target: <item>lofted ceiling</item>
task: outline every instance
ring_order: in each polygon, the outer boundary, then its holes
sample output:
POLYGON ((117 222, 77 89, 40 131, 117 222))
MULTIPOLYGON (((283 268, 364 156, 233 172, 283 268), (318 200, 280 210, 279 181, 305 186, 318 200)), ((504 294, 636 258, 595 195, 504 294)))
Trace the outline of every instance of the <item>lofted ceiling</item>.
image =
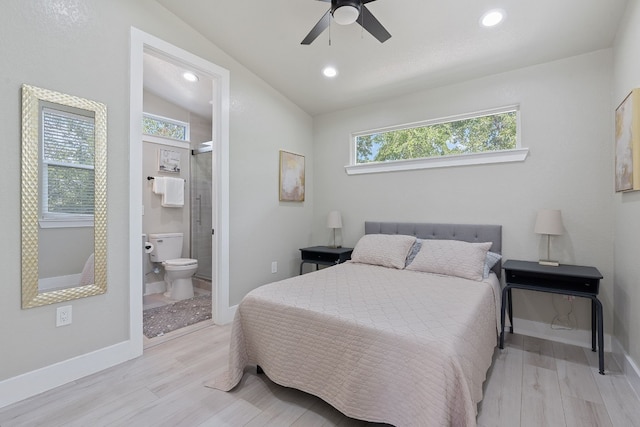
POLYGON ((393 36, 382 44, 356 24, 341 26, 334 23, 310 45, 300 45, 301 41, 329 8, 329 3, 315 0, 156 0, 311 115, 315 115, 377 101, 422 89, 449 84, 610 47, 628 0, 378 0, 368 3, 367 7, 393 36), (506 19, 494 28, 481 28, 479 21, 484 12, 495 8, 506 11, 506 19), (324 77, 322 70, 327 64, 336 67, 339 75, 331 79, 324 77))

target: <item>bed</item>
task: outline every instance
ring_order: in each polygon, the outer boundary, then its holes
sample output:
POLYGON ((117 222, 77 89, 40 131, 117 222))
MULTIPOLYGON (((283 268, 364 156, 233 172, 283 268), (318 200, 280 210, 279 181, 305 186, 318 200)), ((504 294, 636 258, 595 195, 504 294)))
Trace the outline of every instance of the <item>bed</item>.
POLYGON ((248 293, 240 304, 233 321, 228 370, 209 385, 227 391, 236 387, 243 375, 246 366, 257 365, 273 382, 318 396, 348 416, 362 420, 389 423, 396 426, 468 426, 476 424, 477 404, 482 398, 482 385, 491 364, 499 330, 501 226, 490 225, 365 222, 365 234, 355 247, 351 261, 318 271, 262 286, 248 293), (479 273, 477 263, 481 256, 483 265, 479 273), (398 264, 403 252, 402 265, 398 264))

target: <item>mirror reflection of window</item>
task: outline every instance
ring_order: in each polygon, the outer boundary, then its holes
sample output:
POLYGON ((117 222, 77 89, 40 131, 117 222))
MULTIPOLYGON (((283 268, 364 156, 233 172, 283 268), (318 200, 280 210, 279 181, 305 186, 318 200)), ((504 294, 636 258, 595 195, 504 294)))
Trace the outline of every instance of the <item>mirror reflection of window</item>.
POLYGON ((41 101, 40 106, 40 204, 39 221, 40 225, 39 240, 40 245, 38 266, 39 270, 39 291, 47 291, 85 285, 93 283, 93 255, 94 239, 93 235, 95 196, 95 123, 93 111, 41 101), (67 243, 63 259, 56 249, 63 241, 67 243))
POLYGON ((94 118, 90 111, 60 106, 54 108, 45 106, 41 109, 42 141, 41 177, 42 181, 41 202, 41 227, 56 227, 55 222, 60 226, 93 226, 95 177, 94 176, 95 141, 94 118), (53 224, 44 224, 47 222, 54 222, 53 224), (58 223, 64 220, 64 224, 58 223))

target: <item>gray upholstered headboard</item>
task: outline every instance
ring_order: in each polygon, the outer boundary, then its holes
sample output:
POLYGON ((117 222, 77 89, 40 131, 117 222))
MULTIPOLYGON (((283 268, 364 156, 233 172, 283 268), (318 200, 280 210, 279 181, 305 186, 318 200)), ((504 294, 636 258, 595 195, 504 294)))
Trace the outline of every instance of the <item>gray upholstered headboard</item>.
MULTIPOLYGON (((379 222, 365 221, 365 234, 393 234, 412 235, 422 239, 459 240, 469 242, 493 242, 490 251, 501 254, 502 244, 502 225, 451 224, 423 223, 379 222)), ((498 262, 492 269, 499 279, 501 276, 501 262, 498 262)))

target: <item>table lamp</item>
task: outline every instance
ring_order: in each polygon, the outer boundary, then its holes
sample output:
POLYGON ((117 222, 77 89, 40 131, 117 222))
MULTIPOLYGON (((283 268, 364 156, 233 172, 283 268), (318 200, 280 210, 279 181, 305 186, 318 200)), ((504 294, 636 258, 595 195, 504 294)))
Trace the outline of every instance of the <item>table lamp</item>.
POLYGON ((341 247, 336 244, 336 229, 342 229, 342 222, 341 215, 339 211, 332 211, 328 213, 327 222, 327 227, 333 229, 333 244, 329 247, 335 248, 341 247))
POLYGON ((547 209, 539 210, 536 220, 534 231, 535 233, 540 234, 547 235, 547 259, 538 260, 540 265, 559 266, 559 262, 550 259, 550 239, 551 235, 563 235, 563 224, 560 210, 547 209))

